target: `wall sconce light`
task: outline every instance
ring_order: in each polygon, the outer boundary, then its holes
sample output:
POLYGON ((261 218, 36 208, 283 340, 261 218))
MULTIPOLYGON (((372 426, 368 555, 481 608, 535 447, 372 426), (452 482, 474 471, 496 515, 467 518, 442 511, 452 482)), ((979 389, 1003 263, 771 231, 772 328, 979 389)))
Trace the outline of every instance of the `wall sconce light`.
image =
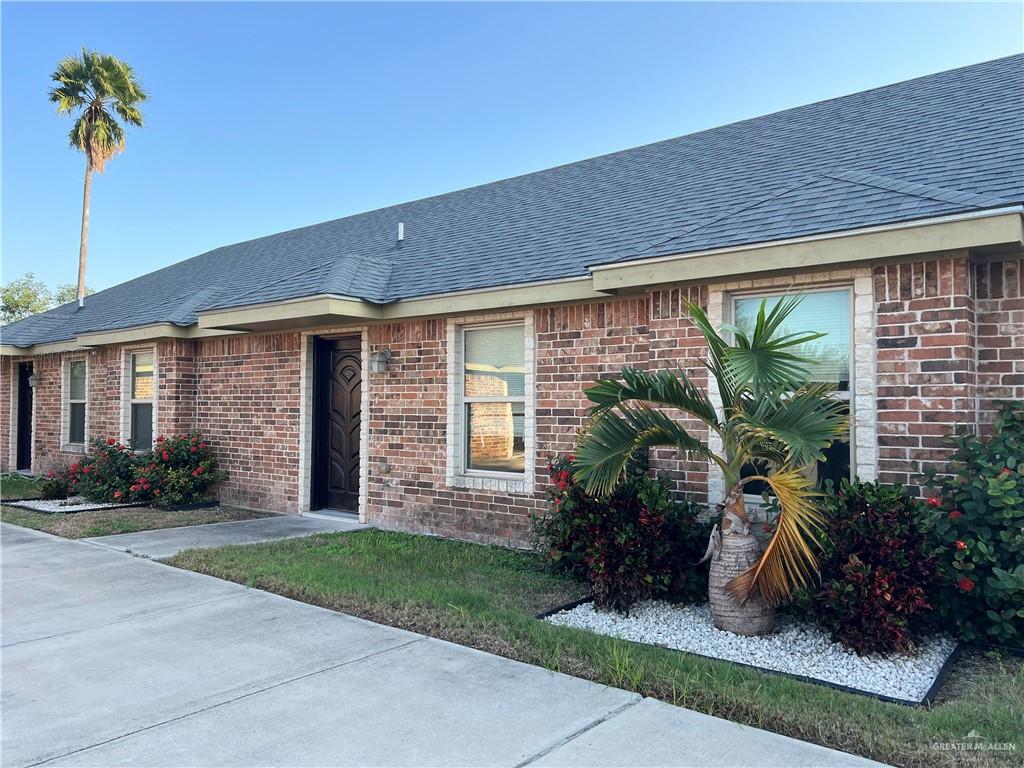
POLYGON ((28 378, 28 385, 34 389, 40 382, 40 376, 36 373, 32 373, 28 378))
POLYGON ((370 371, 373 373, 384 373, 388 368, 389 363, 392 358, 392 353, 389 349, 384 349, 371 353, 369 361, 370 371))

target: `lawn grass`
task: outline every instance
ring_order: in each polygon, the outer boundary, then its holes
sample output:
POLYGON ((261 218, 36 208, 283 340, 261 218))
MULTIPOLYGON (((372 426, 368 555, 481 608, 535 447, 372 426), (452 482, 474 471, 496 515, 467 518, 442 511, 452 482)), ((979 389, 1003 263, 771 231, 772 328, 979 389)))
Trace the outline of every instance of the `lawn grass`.
POLYGON ((435 538, 371 530, 346 534, 328 534, 271 543, 185 551, 170 559, 169 563, 383 623, 408 629, 640 693, 692 709, 901 766, 1020 766, 1024 741, 1024 664, 1020 659, 968 651, 952 671, 939 701, 930 707, 911 708, 677 652, 556 626, 534 619, 535 614, 583 595, 580 585, 549 572, 535 555, 435 538), (1018 742, 1016 753, 935 750, 934 742, 962 742, 972 729, 982 734, 986 742, 1018 742))
POLYGON ((0 476, 0 498, 18 499, 25 498, 37 498, 39 494, 39 487, 42 481, 38 478, 25 476, 18 473, 10 473, 0 476))
POLYGON ((210 508, 176 511, 147 507, 115 508, 73 513, 43 513, 4 505, 0 510, 0 521, 33 529, 72 539, 128 533, 148 530, 250 519, 271 516, 267 513, 222 506, 210 508))

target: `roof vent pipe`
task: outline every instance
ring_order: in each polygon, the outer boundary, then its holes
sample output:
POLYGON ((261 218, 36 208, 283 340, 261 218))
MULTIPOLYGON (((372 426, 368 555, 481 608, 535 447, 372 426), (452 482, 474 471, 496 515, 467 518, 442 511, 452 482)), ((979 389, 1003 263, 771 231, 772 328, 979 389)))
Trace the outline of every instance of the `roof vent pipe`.
POLYGON ((397 240, 400 244, 404 239, 404 223, 399 222, 397 232, 397 240))

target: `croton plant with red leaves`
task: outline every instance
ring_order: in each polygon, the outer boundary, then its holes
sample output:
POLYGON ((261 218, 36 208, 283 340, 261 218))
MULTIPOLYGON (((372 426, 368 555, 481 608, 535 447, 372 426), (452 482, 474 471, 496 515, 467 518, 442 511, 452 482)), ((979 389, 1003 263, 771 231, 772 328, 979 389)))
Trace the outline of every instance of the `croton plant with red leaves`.
POLYGON ((860 482, 852 484, 844 483, 837 493, 826 493, 828 531, 821 563, 822 588, 809 605, 817 622, 832 633, 834 639, 859 653, 908 651, 913 649, 915 638, 929 626, 938 582, 938 558, 926 532, 922 505, 899 487, 860 482))

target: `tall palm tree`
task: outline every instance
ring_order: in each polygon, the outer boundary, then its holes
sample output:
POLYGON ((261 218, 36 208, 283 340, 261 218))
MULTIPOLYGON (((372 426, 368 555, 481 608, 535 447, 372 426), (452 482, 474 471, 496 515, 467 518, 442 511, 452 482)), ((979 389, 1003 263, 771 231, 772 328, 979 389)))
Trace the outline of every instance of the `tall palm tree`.
POLYGON ((92 173, 96 171, 102 173, 107 161, 125 148, 125 131, 118 119, 128 125, 142 127, 143 120, 139 105, 148 98, 137 81, 130 65, 112 56, 83 49, 80 57, 71 56, 62 60, 51 77, 56 84, 49 93, 49 100, 57 105, 58 113, 77 117, 69 135, 71 147, 85 153, 86 162, 81 229, 77 294, 79 308, 83 305, 86 292, 85 277, 92 173))
POLYGON ((795 348, 824 336, 817 332, 781 334, 783 323, 799 303, 799 298, 790 297, 780 300, 769 313, 763 301, 754 328, 748 333, 730 327, 732 342, 719 335, 699 306, 691 303, 688 310, 707 343, 706 367, 714 378, 721 404, 720 412, 707 394, 682 371, 647 372, 626 368, 618 379, 604 379, 585 392, 594 405, 576 452, 576 477, 592 494, 607 494, 616 484, 633 452, 659 446, 675 447, 685 458, 715 463, 724 477, 726 494, 718 508, 722 515, 704 559, 711 559, 709 602, 717 626, 747 635, 769 632, 775 620, 773 606, 789 597, 794 589, 808 584, 817 564, 814 548, 824 522, 814 503, 813 468, 831 442, 847 435, 848 423, 844 404, 830 395, 830 385, 811 382, 806 359, 796 354, 795 348), (780 512, 773 535, 763 551, 751 532, 744 504, 744 487, 757 480, 767 484, 778 499, 780 512), (721 447, 691 432, 672 412, 700 421, 721 447), (752 465, 769 469, 744 476, 752 465))

